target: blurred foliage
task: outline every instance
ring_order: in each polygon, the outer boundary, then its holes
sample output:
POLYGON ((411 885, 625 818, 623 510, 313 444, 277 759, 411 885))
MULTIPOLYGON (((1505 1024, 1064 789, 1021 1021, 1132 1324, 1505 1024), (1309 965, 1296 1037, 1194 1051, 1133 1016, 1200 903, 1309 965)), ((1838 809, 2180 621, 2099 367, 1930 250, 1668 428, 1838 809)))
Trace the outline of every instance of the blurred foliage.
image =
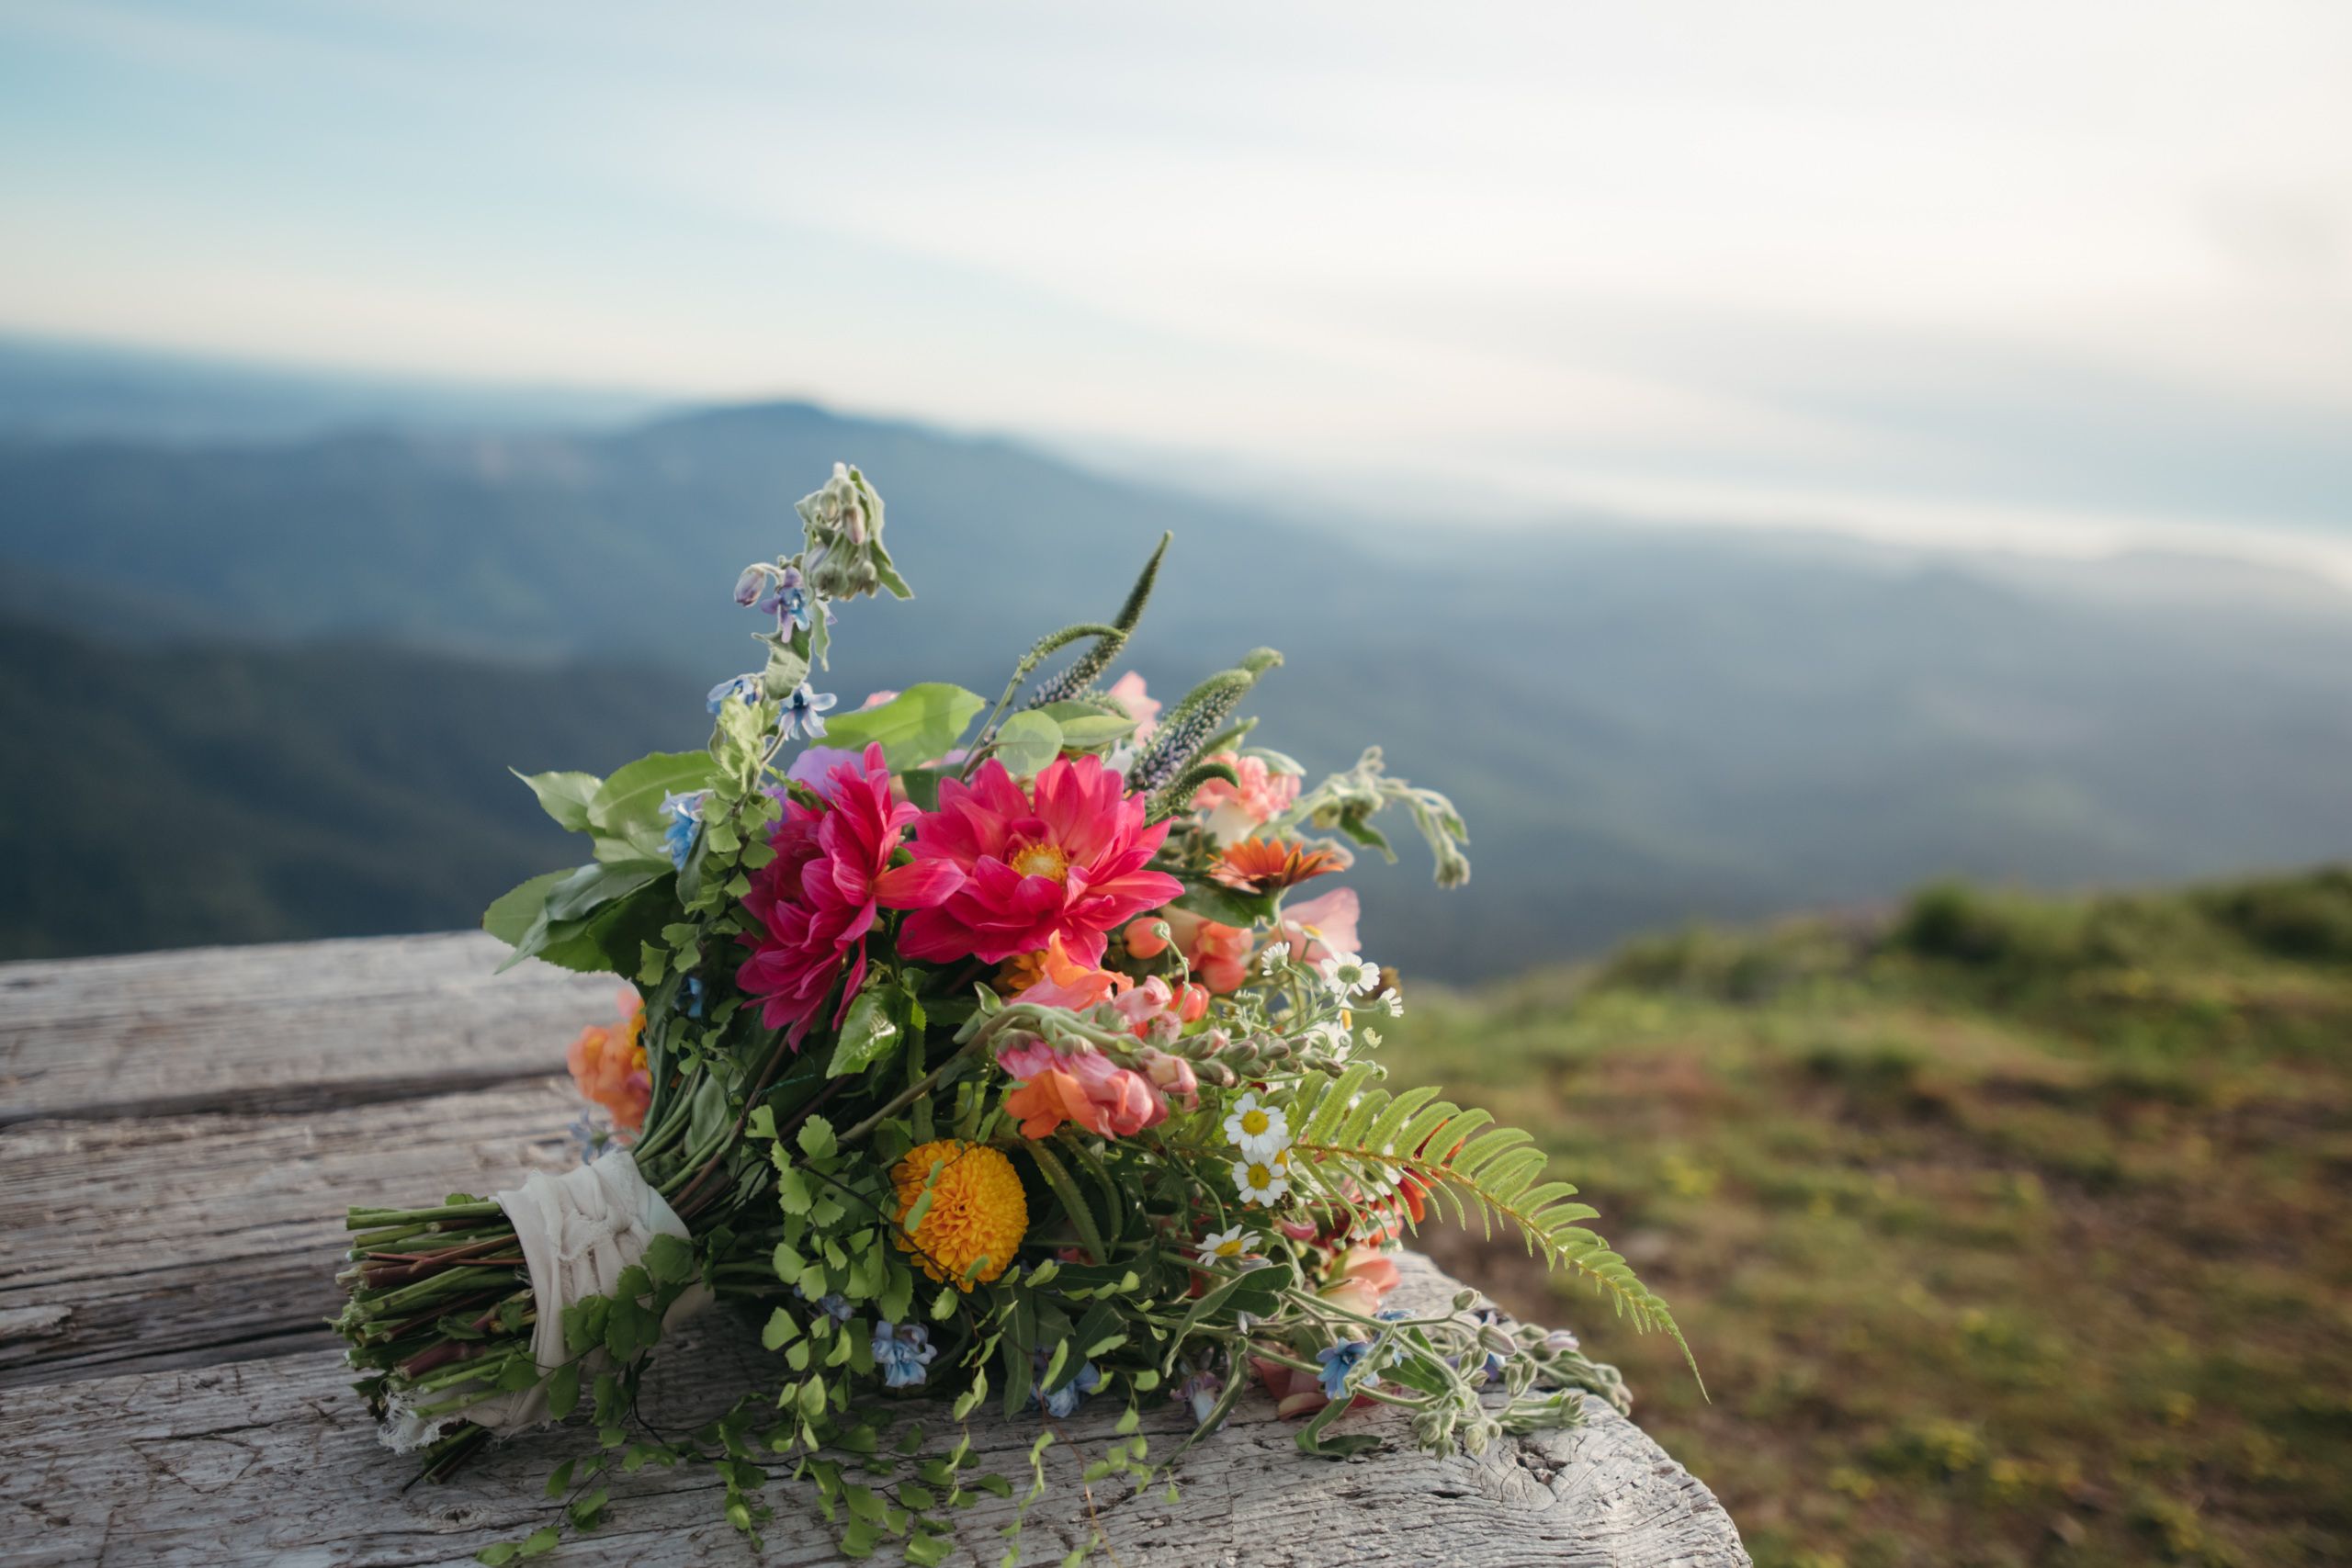
POLYGON ((1700 930, 1634 943, 1594 970, 1547 973, 1463 998, 1418 992, 1385 1055, 1392 1071, 1536 1130, 1604 1216, 1599 1224, 1676 1309, 1714 1394, 1705 1403, 1668 1342, 1614 1321, 1590 1295, 1548 1280, 1515 1248, 1432 1230, 1424 1244, 1522 1314, 1570 1324, 1633 1381, 1639 1420, 1724 1499, 1763 1568, 1922 1564, 2329 1563, 2352 1560, 2352 872, 2331 870, 2193 890, 2052 901, 1938 886, 1883 922, 1806 920, 1745 934, 1700 930))

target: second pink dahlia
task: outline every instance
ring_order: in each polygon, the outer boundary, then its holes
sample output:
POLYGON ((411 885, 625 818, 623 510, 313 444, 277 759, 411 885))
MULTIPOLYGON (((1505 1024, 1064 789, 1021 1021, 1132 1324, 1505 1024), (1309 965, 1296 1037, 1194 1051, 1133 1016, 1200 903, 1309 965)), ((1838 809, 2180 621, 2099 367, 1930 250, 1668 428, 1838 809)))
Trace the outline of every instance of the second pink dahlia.
POLYGON ((962 884, 943 904, 910 913, 899 934, 899 951, 907 956, 941 962, 973 957, 990 963, 1045 949, 1057 936, 1069 957, 1088 965, 1100 964, 1110 930, 1179 896, 1184 888, 1175 877, 1145 868, 1168 834, 1169 823, 1145 826, 1146 798, 1125 794, 1124 778, 1093 756, 1056 759, 1025 791, 993 758, 980 766, 969 784, 951 779, 941 785, 938 809, 919 819, 910 849, 918 864, 945 863, 963 872, 962 884))

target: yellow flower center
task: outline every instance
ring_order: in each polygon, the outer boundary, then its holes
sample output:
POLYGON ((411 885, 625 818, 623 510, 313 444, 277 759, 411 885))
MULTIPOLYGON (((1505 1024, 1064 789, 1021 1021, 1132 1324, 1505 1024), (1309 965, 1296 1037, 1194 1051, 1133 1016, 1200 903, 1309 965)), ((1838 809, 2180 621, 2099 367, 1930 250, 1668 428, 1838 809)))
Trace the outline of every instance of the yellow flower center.
POLYGON ((1239 1256, 1243 1250, 1241 1241, 1238 1238, 1230 1238, 1218 1243, 1215 1249, 1215 1255, 1220 1258, 1235 1258, 1239 1256))
POLYGON ((1245 1134, 1254 1136, 1263 1134, 1271 1127, 1271 1119, 1263 1110, 1253 1108, 1244 1111, 1239 1121, 1245 1134))
POLYGON ((1068 856, 1054 843, 1016 840, 1011 847, 1006 859, 1008 866, 1023 876, 1042 876, 1057 882, 1065 881, 1068 868, 1068 856))
POLYGON ((1269 1187, 1274 1179, 1274 1172, 1268 1166, 1259 1163, 1252 1163, 1248 1167, 1249 1183, 1251 1187, 1269 1187))

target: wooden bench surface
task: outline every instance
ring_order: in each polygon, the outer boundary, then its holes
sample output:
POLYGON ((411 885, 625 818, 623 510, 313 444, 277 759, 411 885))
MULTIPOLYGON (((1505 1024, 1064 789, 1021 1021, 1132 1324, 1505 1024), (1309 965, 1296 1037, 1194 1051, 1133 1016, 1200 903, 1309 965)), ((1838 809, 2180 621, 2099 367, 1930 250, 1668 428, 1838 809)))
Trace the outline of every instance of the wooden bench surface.
MULTIPOLYGON (((580 1026, 612 1016, 614 983, 534 965, 494 977, 499 944, 474 932, 0 965, 0 1562, 455 1564, 556 1518, 540 1485, 556 1460, 584 1450, 586 1433, 546 1432, 502 1445, 447 1485, 409 1485, 413 1463, 379 1449, 331 1334, 345 1204, 511 1186, 527 1168, 565 1168, 576 1102, 551 1073, 580 1026)), ((1186 1461, 1180 1499, 1097 1493, 1095 1507, 1119 1562, 1133 1564, 1746 1564, 1736 1529, 1711 1495, 1633 1425, 1594 1400, 1582 1427, 1505 1443, 1476 1460, 1396 1450, 1340 1463, 1303 1460, 1266 1402, 1252 1395, 1227 1428, 1186 1461)), ((616 1483, 610 1526, 565 1551, 575 1561, 811 1564, 838 1559, 802 1488, 778 1482, 763 1554, 725 1524, 705 1478, 650 1471, 616 1483)), ((741 1324, 712 1314, 649 1380, 686 1425, 723 1407, 763 1354, 741 1324)), ((1085 1534, 1075 1462, 1053 1460, 1054 1488, 1030 1517, 1026 1560, 1054 1562, 1085 1534)), ((974 1440, 1008 1474, 1024 1468, 1029 1429, 978 1418, 974 1440)), ((973 1561, 995 1563, 1005 1511, 990 1504, 959 1517, 973 1561)), ((1407 1292, 1441 1301, 1456 1287, 1423 1260, 1407 1258, 1407 1292)), ((1084 1411, 1067 1429, 1099 1450, 1116 1411, 1084 1411)), ((1145 1427, 1164 1452, 1188 1424, 1164 1408, 1145 1427)), ((1396 1417, 1383 1411, 1351 1417, 1371 1431, 1396 1417)))

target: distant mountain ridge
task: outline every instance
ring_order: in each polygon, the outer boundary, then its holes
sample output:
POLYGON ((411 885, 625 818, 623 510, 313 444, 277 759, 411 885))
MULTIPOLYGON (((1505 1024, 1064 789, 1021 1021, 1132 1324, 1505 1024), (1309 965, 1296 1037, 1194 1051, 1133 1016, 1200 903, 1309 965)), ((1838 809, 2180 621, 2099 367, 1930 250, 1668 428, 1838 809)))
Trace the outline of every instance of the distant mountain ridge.
MULTIPOLYGON (((784 403, 700 411, 600 434, 360 433, 234 448, 86 440, 0 445, 0 612, 108 658, 162 615, 158 661, 62 688, 33 641, 11 642, 12 677, 33 708, 135 713, 149 680, 191 714, 243 700, 235 694, 344 657, 401 669, 417 694, 394 720, 401 742, 486 772, 594 760, 529 753, 530 733, 459 726, 502 681, 576 710, 548 738, 596 734, 623 755, 697 729, 703 689, 752 661, 754 619, 726 598, 741 562, 792 547, 791 504, 843 457, 862 464, 888 501, 890 543, 921 599, 844 611, 831 682, 848 700, 927 676, 993 690, 1017 652, 1051 626, 1106 612, 1160 530, 1178 538, 1131 661, 1167 694, 1262 643, 1289 656, 1262 689, 1263 738, 1321 770, 1379 740, 1400 773, 1453 793, 1472 824, 1476 880, 1441 903, 1419 864, 1356 874, 1375 894, 1372 934, 1461 976, 1585 950, 1659 922, 1878 898, 1944 872, 2049 884, 2165 879, 2352 854, 2352 617, 2332 601, 2099 602, 1946 564, 1900 564, 1765 539, 1600 528, 1506 536, 1437 517, 1416 536, 1369 538, 1090 475, 1022 447, 784 403)), ((402 919, 459 924, 471 912, 472 883, 431 906, 401 904, 402 919)), ((35 745, 6 801, 13 815, 45 798, 35 745)), ((302 723, 300 746, 352 751, 350 728, 302 723)), ((124 756, 117 772, 132 780, 165 763, 124 756)))

